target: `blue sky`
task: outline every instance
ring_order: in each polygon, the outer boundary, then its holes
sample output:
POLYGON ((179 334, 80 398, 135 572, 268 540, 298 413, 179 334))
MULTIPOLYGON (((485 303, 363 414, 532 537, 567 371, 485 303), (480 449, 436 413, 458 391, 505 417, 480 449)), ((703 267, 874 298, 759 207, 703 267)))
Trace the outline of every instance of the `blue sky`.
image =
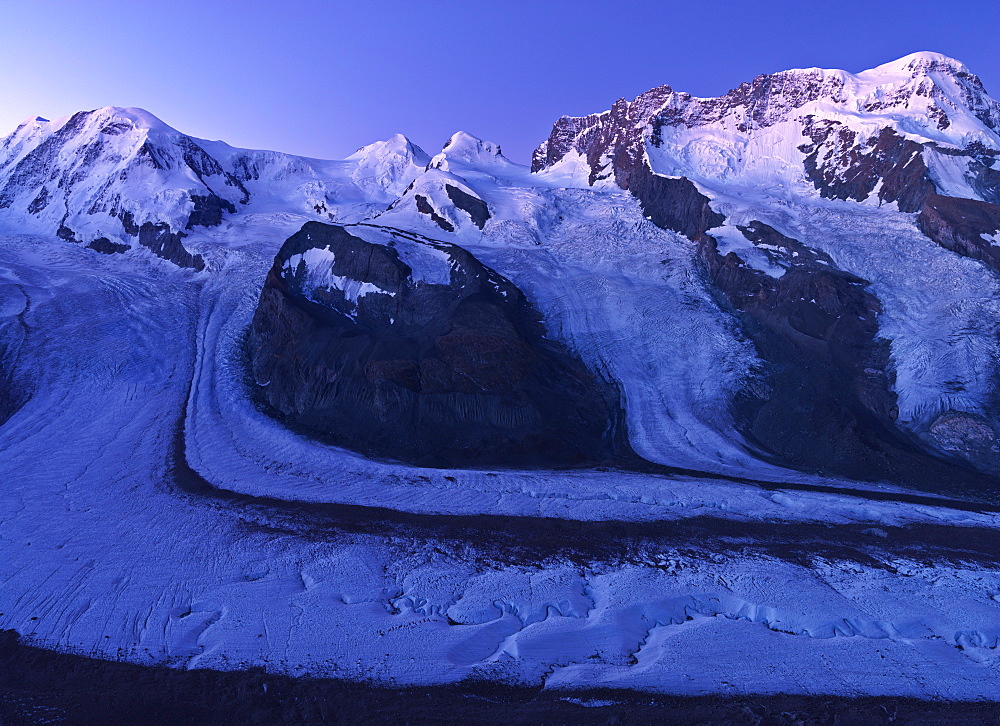
POLYGON ((401 131, 432 153, 457 129, 500 143, 510 158, 524 162, 558 117, 604 110, 619 96, 631 97, 663 82, 700 96, 718 95, 758 74, 794 67, 815 66, 861 70, 918 50, 935 50, 965 61, 995 96, 1000 95, 1000 3, 994 0, 821 2, 700 0, 650 2, 589 0, 421 2, 201 1, 37 0, 2 4, 3 37, 0 46, 0 132, 6 133, 28 114, 51 118, 104 105, 142 106, 183 132, 247 147, 268 148, 327 158, 341 158, 361 145, 401 131))

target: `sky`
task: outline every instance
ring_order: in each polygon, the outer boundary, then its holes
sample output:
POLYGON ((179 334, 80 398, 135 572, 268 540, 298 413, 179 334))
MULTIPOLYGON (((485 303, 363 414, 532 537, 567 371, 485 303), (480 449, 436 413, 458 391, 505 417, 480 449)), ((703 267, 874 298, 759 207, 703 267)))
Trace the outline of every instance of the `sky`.
POLYGON ((0 0, 0 135, 10 133, 25 116, 55 118, 106 105, 143 107, 183 133, 251 148, 265 148, 321 158, 344 158, 360 146, 401 132, 433 154, 458 129, 498 143, 510 159, 525 163, 559 116, 590 114, 663 83, 698 96, 716 96, 759 74, 797 67, 824 67, 860 71, 919 50, 938 51, 963 61, 1000 98, 1000 3, 995 0, 839 0, 835 2, 722 0, 603 1, 595 0, 464 0, 460 2, 313 1, 117 0, 0 0))

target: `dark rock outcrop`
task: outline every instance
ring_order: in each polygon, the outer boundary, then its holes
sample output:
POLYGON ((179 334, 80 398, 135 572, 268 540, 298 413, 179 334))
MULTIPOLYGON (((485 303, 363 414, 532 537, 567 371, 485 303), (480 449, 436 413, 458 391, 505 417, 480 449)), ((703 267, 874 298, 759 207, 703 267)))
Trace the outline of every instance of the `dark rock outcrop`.
POLYGON ((76 236, 73 230, 64 224, 60 224, 56 232, 56 236, 61 239, 66 241, 73 242, 77 242, 76 236))
POLYGON ((699 192, 693 182, 685 178, 670 178, 654 174, 644 163, 627 175, 627 188, 639 201, 646 216, 659 227, 676 231, 697 242, 703 238, 705 231, 724 223, 726 217, 713 211, 710 207, 708 198, 699 192))
POLYGON ((139 244, 148 249, 154 254, 181 267, 191 268, 195 270, 203 270, 205 266, 204 260, 201 255, 193 254, 180 243, 184 233, 171 231, 169 225, 163 223, 157 224, 146 222, 139 227, 138 240, 139 244))
POLYGON ((174 232, 168 224, 162 223, 145 222, 141 225, 136 224, 131 213, 124 210, 120 215, 123 226, 128 234, 136 238, 139 244, 149 249, 152 253, 181 267, 190 268, 201 271, 205 266, 204 260, 201 255, 192 254, 181 242, 186 233, 174 232))
POLYGON ((414 198, 416 206, 418 212, 428 215, 442 230, 449 232, 454 232, 454 225, 449 221, 438 213, 425 195, 415 194, 414 198))
POLYGON ((864 479, 907 481, 926 478, 926 472, 955 477, 950 468, 923 453, 893 426, 896 413, 887 341, 877 338, 878 299, 865 290, 866 281, 837 269, 830 258, 758 221, 739 229, 748 242, 760 248, 783 273, 775 277, 748 265, 735 253, 722 254, 709 230, 725 223, 725 217, 711 209, 709 199, 688 179, 654 175, 643 157, 625 153, 612 161, 619 184, 636 196, 646 216, 657 225, 680 233, 697 243, 697 251, 724 306, 734 310, 765 363, 764 379, 741 394, 734 405, 739 430, 768 457, 792 468, 864 479))
POLYGON ((880 202, 897 202, 899 211, 914 212, 920 209, 926 197, 934 191, 923 156, 923 145, 903 138, 890 128, 885 128, 876 136, 860 139, 857 132, 836 121, 810 119, 803 130, 812 142, 798 147, 807 155, 804 161, 806 176, 815 186, 820 195, 825 198, 864 201, 879 187, 878 198, 880 202))
POLYGON ((617 391, 593 375, 563 347, 546 338, 543 326, 520 290, 459 247, 369 227, 357 233, 379 241, 370 243, 343 227, 310 222, 284 243, 265 282, 248 340, 256 400, 289 424, 361 453, 432 466, 566 466, 596 464, 627 453, 617 391), (434 279, 426 278, 426 268, 436 265, 434 279))
POLYGON ((234 204, 213 194, 190 196, 194 206, 186 225, 186 229, 190 229, 196 226, 212 227, 221 224, 224 211, 234 215, 237 211, 234 204))
POLYGON ((25 393, 16 383, 11 373, 7 368, 9 361, 4 360, 6 353, 4 346, 0 343, 0 426, 4 423, 22 407, 28 398, 25 393))
POLYGON ((619 173, 635 167, 635 162, 641 159, 643 150, 643 129, 648 125, 662 124, 659 114, 667 108, 675 97, 675 92, 668 86, 662 86, 642 94, 630 103, 620 98, 607 113, 578 118, 562 117, 554 125, 548 140, 533 152, 531 170, 537 172, 555 163, 574 150, 586 156, 591 172, 588 180, 591 184, 615 174, 620 185, 623 181, 619 173))
POLYGON ((924 234, 942 246, 958 254, 985 262, 995 270, 1000 272, 1000 248, 986 240, 982 235, 994 235, 1000 232, 1000 205, 973 200, 930 194, 926 198, 917 218, 917 225, 924 234))
POLYGON ((734 410, 738 429, 774 461, 797 469, 860 479, 940 486, 972 485, 986 478, 924 450, 917 441, 895 427, 897 411, 888 341, 878 337, 877 317, 882 305, 866 288, 867 282, 836 268, 831 259, 757 221, 740 230, 750 243, 761 244, 786 270, 779 278, 747 266, 735 253, 721 254, 713 237, 703 234, 699 250, 714 286, 735 311, 765 364, 761 380, 738 395, 734 410))
POLYGON ((104 254, 108 254, 123 253, 130 249, 129 245, 114 242, 105 237, 100 237, 93 240, 87 244, 88 248, 104 254))
POLYGON ((447 184, 445 186, 447 195, 454 205, 469 215, 470 218, 479 229, 483 229, 490 216, 487 204, 481 199, 468 193, 453 185, 447 184))
POLYGON ((0 426, 4 423, 20 409, 30 398, 32 394, 30 384, 26 383, 23 372, 18 373, 17 366, 20 350, 26 338, 27 330, 22 314, 14 320, 9 318, 0 325, 0 426))

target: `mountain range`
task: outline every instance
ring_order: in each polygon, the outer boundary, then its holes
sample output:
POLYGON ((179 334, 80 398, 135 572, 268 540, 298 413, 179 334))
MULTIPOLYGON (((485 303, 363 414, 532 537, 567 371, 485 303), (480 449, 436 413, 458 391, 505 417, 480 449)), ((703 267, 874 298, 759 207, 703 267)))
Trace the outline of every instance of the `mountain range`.
MULTIPOLYGON (((723 376, 722 367, 743 367, 739 378, 706 395, 719 417, 699 416, 697 438, 725 437, 744 455, 801 471, 946 488, 984 486, 1000 471, 1000 409, 997 406, 994 298, 988 293, 1000 271, 1000 104, 989 97, 975 74, 944 55, 919 53, 859 74, 808 68, 758 77, 718 98, 702 99, 662 86, 589 117, 562 117, 534 153, 530 170, 506 160, 498 146, 459 132, 432 158, 401 135, 360 149, 339 163, 236 148, 185 136, 140 109, 105 108, 54 121, 28 119, 0 143, 0 209, 8 230, 55 236, 106 254, 142 248, 178 266, 203 271, 205 251, 190 251, 184 241, 194 232, 221 227, 252 212, 284 213, 365 232, 335 254, 296 249, 299 271, 311 278, 311 290, 288 289, 288 270, 273 269, 254 323, 254 345, 272 332, 301 337, 307 352, 278 372, 257 353, 257 376, 272 381, 266 393, 275 415, 309 421, 336 442, 350 429, 354 448, 367 452, 366 436, 398 426, 423 440, 407 454, 376 446, 385 455, 447 464, 451 459, 428 453, 451 446, 457 431, 441 422, 469 403, 464 397, 476 391, 482 408, 454 423, 467 431, 483 423, 491 431, 480 443, 460 446, 464 459, 505 465, 505 455, 488 449, 506 438, 515 449, 527 428, 559 429, 532 405, 519 413, 503 408, 511 390, 522 384, 519 366, 538 357, 542 332, 425 338, 428 325, 455 326, 455 299, 433 316, 422 315, 410 332, 387 323, 402 319, 431 303, 379 288, 371 250, 389 253, 400 277, 417 292, 482 283, 446 279, 432 281, 407 257, 399 235, 419 254, 450 257, 454 278, 462 266, 454 256, 545 245, 550 230, 563 225, 560 196, 571 190, 591 193, 583 205, 588 212, 613 219, 620 191, 635 199, 645 219, 675 238, 699 280, 688 290, 701 309, 711 309, 730 337, 727 349, 743 347, 738 361, 725 354, 697 375, 723 376), (319 322, 332 310, 337 339, 363 332, 365 353, 318 345, 319 322), (357 421, 336 423, 333 409, 356 412, 367 401, 378 411, 360 436, 357 421), (309 331, 292 331, 276 302, 294 303, 309 331), (359 374, 366 382, 348 394, 338 382, 359 374), (358 318, 377 301, 392 301, 358 318), (360 267, 344 255, 365 255, 360 267), (500 381, 501 368, 519 379, 500 381)), ((600 394, 626 410, 636 395, 618 373, 591 359, 589 373, 548 372, 529 398, 570 395, 561 384, 583 374, 619 391, 600 394)), ((553 330, 554 322, 529 298, 518 315, 553 330)), ((611 436, 620 413, 599 414, 591 423, 611 436)), ((645 458, 667 466, 693 463, 644 450, 645 458)), ((471 312, 469 330, 490 326, 471 312)), ((689 380, 659 380, 655 386, 691 385, 689 380)), ((578 461, 614 460, 607 451, 578 461)), ((574 404, 582 411, 596 405, 586 398, 574 404)), ((291 257, 289 248, 277 255, 282 265, 291 257)))
POLYGON ((402 684, 486 680, 568 688, 605 686, 690 693, 785 692, 805 668, 803 692, 983 699, 996 691, 1000 577, 992 545, 1000 519, 1000 105, 960 61, 924 51, 860 73, 811 68, 762 75, 716 98, 698 98, 664 85, 589 116, 559 118, 526 166, 507 159, 498 144, 458 131, 431 155, 400 134, 332 162, 185 136, 142 109, 107 107, 52 121, 31 117, 0 141, 0 478, 13 484, 1 501, 0 625, 46 648, 171 667, 273 670, 402 684), (894 670, 854 666, 886 649, 894 670))

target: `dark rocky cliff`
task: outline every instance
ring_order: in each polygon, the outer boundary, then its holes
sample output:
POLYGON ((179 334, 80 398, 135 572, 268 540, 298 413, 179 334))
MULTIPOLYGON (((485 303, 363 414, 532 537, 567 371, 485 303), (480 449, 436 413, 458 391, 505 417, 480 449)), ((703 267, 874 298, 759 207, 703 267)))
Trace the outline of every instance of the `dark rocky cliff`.
POLYGON ((838 269, 830 258, 758 221, 738 230, 748 242, 759 247, 784 273, 776 277, 751 267, 733 252, 723 253, 709 230, 725 223, 725 217, 711 210, 709 200, 689 180, 657 177, 642 163, 627 174, 631 191, 639 200, 646 215, 657 225, 681 233, 694 241, 711 283, 723 306, 733 311, 766 365, 759 383, 745 389, 733 403, 738 430, 769 459, 796 469, 861 479, 957 486, 983 478, 927 450, 895 426, 896 406, 888 342, 878 337, 877 317, 882 305, 866 288, 866 281, 838 269))
POLYGON ((370 228, 362 230, 310 222, 284 243, 266 280, 248 338, 256 399, 289 424, 361 453, 432 466, 567 466, 597 464, 627 453, 617 391, 593 375, 563 347, 545 338, 543 326, 520 290, 461 248, 370 228), (422 279, 419 268, 444 265, 446 283, 422 279))
POLYGON ((744 390, 733 403, 737 428, 771 460, 804 471, 839 475, 862 480, 880 480, 953 489, 987 482, 985 478, 925 447, 896 427, 897 409, 888 341, 879 337, 877 319, 882 304, 866 287, 868 282, 836 268, 831 259, 757 221, 740 230, 751 243, 763 245, 787 270, 777 278, 745 265, 735 253, 721 254, 713 236, 701 235, 698 251, 715 288, 721 295, 724 304, 733 309, 765 364, 760 382, 744 390))

